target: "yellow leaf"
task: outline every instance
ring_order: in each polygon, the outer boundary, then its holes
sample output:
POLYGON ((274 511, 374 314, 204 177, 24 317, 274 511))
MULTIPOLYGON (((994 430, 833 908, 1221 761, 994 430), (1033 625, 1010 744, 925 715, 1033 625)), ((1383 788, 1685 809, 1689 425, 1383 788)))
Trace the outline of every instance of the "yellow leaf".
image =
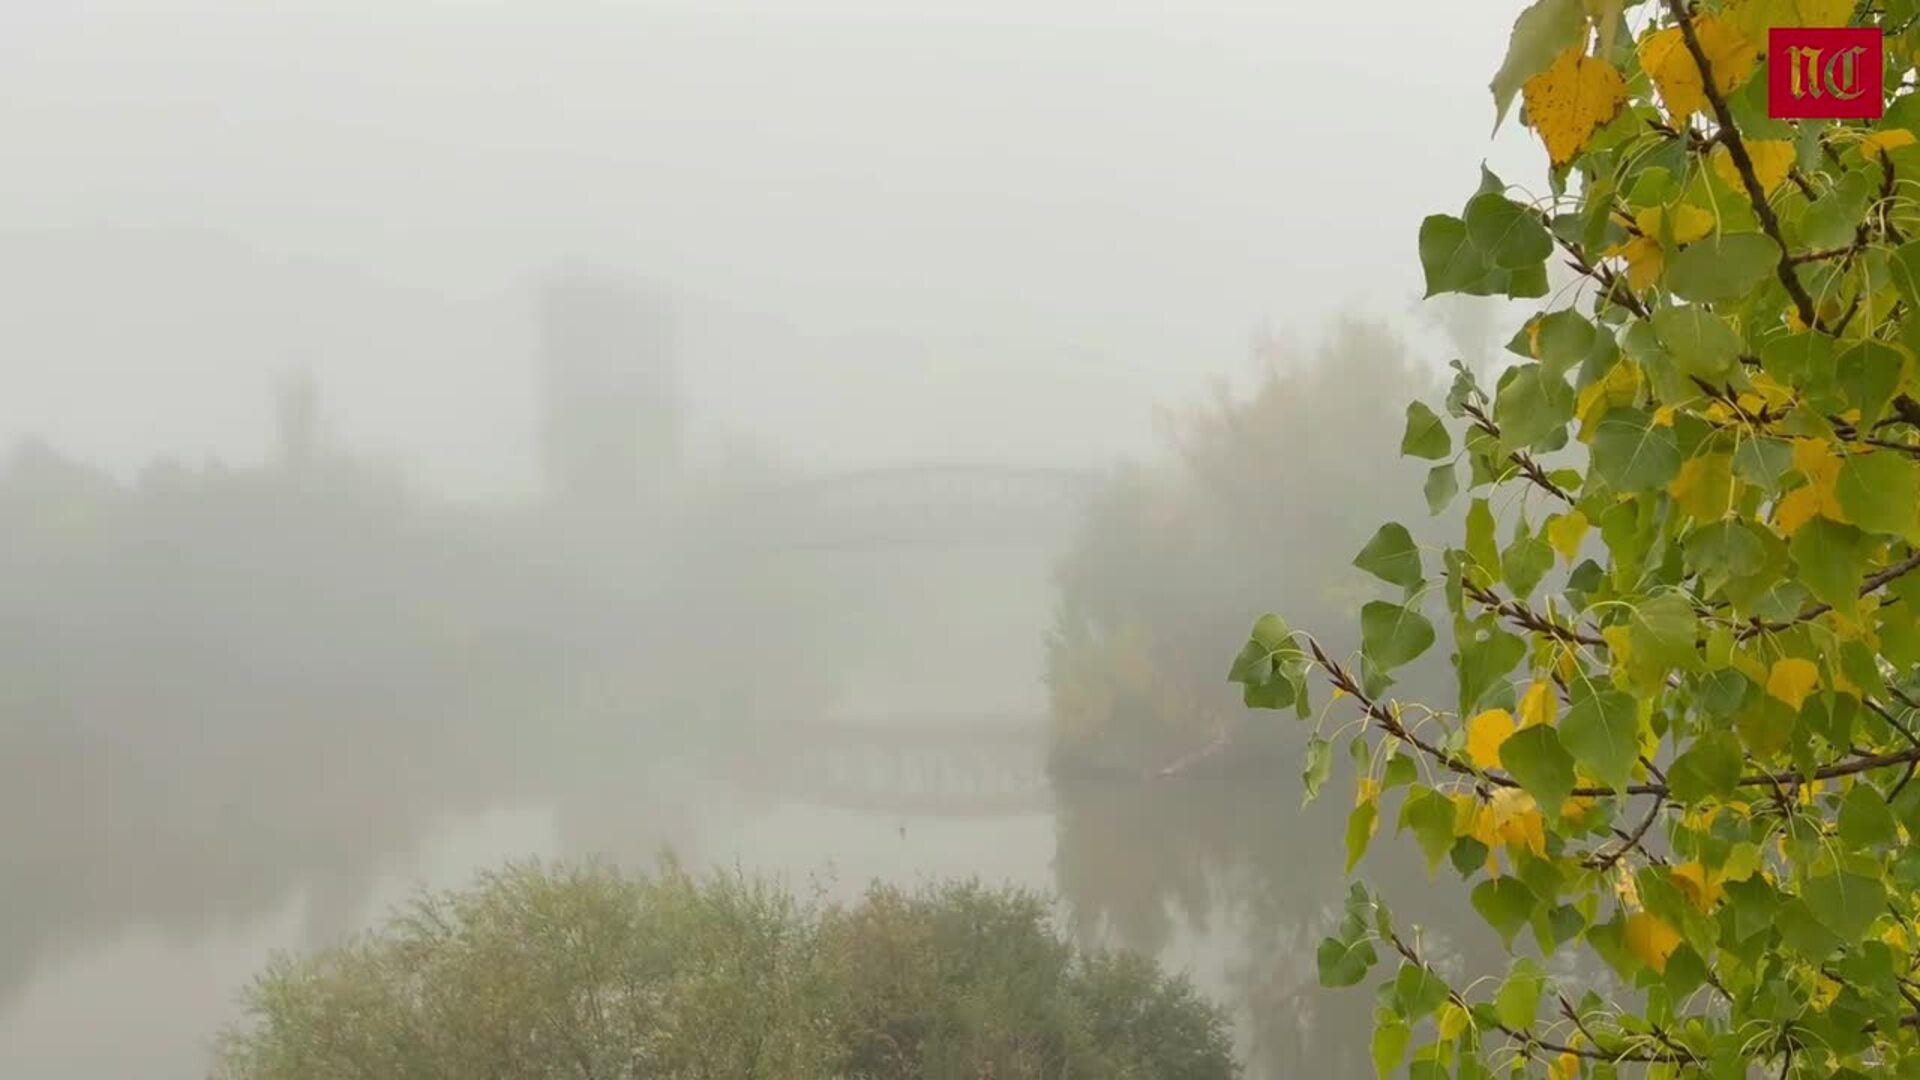
POLYGON ((1499 750, 1502 743, 1513 734, 1516 725, 1506 709, 1492 709, 1474 716, 1467 725, 1467 747, 1469 758, 1476 767, 1483 769, 1494 769, 1500 767, 1499 750))
POLYGON ((1766 689, 1769 695, 1781 701, 1797 711, 1818 683, 1818 669, 1810 660, 1789 657, 1780 659, 1773 664, 1766 683, 1766 689))
MULTIPOLYGON (((1797 157, 1795 145, 1791 140, 1748 140, 1744 144, 1755 173, 1764 193, 1771 195, 1778 186, 1785 181, 1797 157)), ((1712 154, 1712 165, 1717 176, 1733 191, 1745 193, 1744 182, 1726 144, 1716 144, 1712 154)))
POLYGON ((1470 792, 1459 792, 1451 796, 1455 806, 1454 834, 1458 837, 1470 837, 1491 848, 1498 840, 1490 809, 1470 792))
POLYGON ((1908 947, 1908 940, 1903 927, 1897 923, 1893 923, 1881 934, 1881 940, 1887 944, 1898 950, 1905 951, 1908 947))
POLYGON ((1560 817, 1576 824, 1583 820, 1587 811, 1593 803, 1593 799, 1589 797, 1571 797, 1563 801, 1560 810, 1560 817))
POLYGON ((1792 389, 1779 383, 1765 372, 1756 372, 1749 378, 1754 392, 1760 396, 1767 407, 1775 410, 1784 409, 1794 401, 1794 393, 1792 389))
POLYGON ((1560 515, 1548 522, 1546 529, 1548 544, 1570 565, 1577 556, 1580 545, 1590 526, 1585 514, 1577 509, 1560 515))
POLYGON ((1672 868, 1672 876, 1675 883, 1697 909, 1704 913, 1709 913, 1722 897, 1723 889, 1716 874, 1709 873, 1699 862, 1690 862, 1672 868))
POLYGON ((1636 236, 1630 238, 1623 244, 1609 251, 1608 255, 1617 255, 1623 258, 1627 265, 1626 275, 1629 287, 1635 293, 1645 292, 1659 280, 1664 266, 1664 253, 1658 242, 1647 236, 1636 236))
POLYGON ((1791 537, 1801 527, 1818 514, 1822 497, 1817 491, 1809 487, 1801 487, 1789 492, 1777 505, 1775 513, 1775 523, 1782 536, 1791 537))
POLYGON ((1544 818, 1532 796, 1517 788, 1501 788, 1496 790, 1488 802, 1476 805, 1472 836, 1491 850, 1502 845, 1516 850, 1525 849, 1540 857, 1545 854, 1545 833, 1544 818))
MULTIPOLYGON (((1683 123, 1696 112, 1705 113, 1710 109, 1701 75, 1679 27, 1672 27, 1648 36, 1638 47, 1642 68, 1650 74, 1675 124, 1683 123)), ((1732 20, 1705 13, 1694 19, 1694 30, 1718 91, 1723 96, 1747 81, 1758 61, 1758 49, 1732 20)))
POLYGON ((1652 419, 1652 425, 1658 427, 1671 427, 1673 423, 1675 414, 1675 407, 1671 405, 1660 406, 1656 411, 1652 419))
POLYGON ((1371 777, 1364 776, 1359 779, 1356 796, 1356 807, 1364 805, 1378 795, 1380 790, 1379 783, 1371 777))
POLYGON ((1669 492, 1683 511, 1697 522, 1708 523, 1720 520, 1732 509, 1737 488, 1732 471, 1732 458, 1730 454, 1709 454, 1687 459, 1678 474, 1668 487, 1669 492))
POLYGON ((1615 883, 1615 891, 1625 905, 1632 910, 1638 910, 1641 906, 1636 883, 1631 873, 1626 870, 1623 866, 1616 876, 1615 883))
POLYGON ((1551 1061, 1548 1068, 1548 1080, 1577 1080, 1580 1072, 1580 1057, 1571 1051, 1564 1051, 1551 1061))
POLYGON ((1708 209, 1683 201, 1669 208, 1654 206, 1641 211, 1635 215, 1635 227, 1644 235, 1657 241, 1671 241, 1674 245, 1683 246, 1701 239, 1712 231, 1716 223, 1715 215, 1708 209), (1667 211, 1671 209, 1671 220, 1667 221, 1667 211))
POLYGON ((1816 1011, 1826 1012, 1841 990, 1841 983, 1823 974, 1815 973, 1816 987, 1815 992, 1812 996, 1812 1003, 1816 1011))
POLYGON ((1883 151, 1888 152, 1901 147, 1914 144, 1916 140, 1914 133, 1908 129, 1896 128, 1869 134, 1862 139, 1859 145, 1863 155, 1870 160, 1877 160, 1883 151))
POLYGON ((1784 535, 1790 536, 1815 514, 1840 523, 1847 523, 1847 517, 1839 502, 1836 488, 1842 461, 1827 441, 1815 438, 1799 438, 1792 442, 1792 458, 1795 468, 1807 479, 1807 485, 1788 493, 1777 508, 1777 521, 1784 535))
POLYGON ((1638 912, 1629 917, 1625 930, 1626 945, 1633 954, 1656 972, 1663 973, 1669 958, 1682 942, 1679 933, 1659 918, 1647 912, 1638 912))
POLYGON ((1580 394, 1576 402, 1576 414, 1581 426, 1580 439, 1589 443, 1601 419, 1613 408, 1632 406, 1637 400, 1643 384, 1641 370, 1634 361, 1622 359, 1611 368, 1605 376, 1586 387, 1580 394))
POLYGON ((1551 725, 1556 717, 1558 701, 1553 685, 1546 680, 1536 680, 1531 684, 1519 703, 1518 727, 1523 728, 1544 724, 1551 725))
POLYGON ((1437 1033, 1442 1040, 1451 1040, 1456 1038, 1466 1029, 1470 1017, 1467 1011, 1454 1002, 1450 1000, 1444 1003, 1436 1019, 1437 1033))
POLYGON ((1555 167, 1566 164, 1578 154, 1599 127, 1612 120, 1626 101, 1625 80, 1609 62, 1587 56, 1585 40, 1561 53, 1548 69, 1523 85, 1523 99, 1529 122, 1539 132, 1555 167))
POLYGON ((1601 636, 1606 641, 1610 658, 1616 668, 1624 668, 1632 664, 1633 652, 1630 626, 1623 623, 1601 628, 1601 636))

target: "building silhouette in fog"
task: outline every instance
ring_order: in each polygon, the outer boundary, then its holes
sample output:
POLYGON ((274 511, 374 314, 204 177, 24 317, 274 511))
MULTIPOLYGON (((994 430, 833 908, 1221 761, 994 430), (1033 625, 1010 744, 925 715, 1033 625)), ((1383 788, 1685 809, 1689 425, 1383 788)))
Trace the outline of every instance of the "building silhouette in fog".
POLYGON ((548 494, 571 504, 615 510, 641 503, 659 492, 679 464, 681 425, 679 384, 667 309, 659 300, 605 277, 575 271, 553 276, 540 291, 537 315, 537 346, 540 354, 541 458, 548 494))

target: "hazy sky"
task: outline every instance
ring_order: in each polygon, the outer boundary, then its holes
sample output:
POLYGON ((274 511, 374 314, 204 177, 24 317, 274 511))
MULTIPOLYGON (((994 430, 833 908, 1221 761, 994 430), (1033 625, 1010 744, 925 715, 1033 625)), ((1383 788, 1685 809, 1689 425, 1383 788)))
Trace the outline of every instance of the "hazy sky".
POLYGON ((268 434, 267 388, 285 364, 310 362, 352 440, 403 455, 430 479, 466 488, 524 481, 531 437, 529 283, 556 261, 590 259, 658 284, 679 309, 687 379, 703 428, 747 429, 801 459, 1091 457, 1142 443, 1153 401, 1200 396, 1209 375, 1244 371, 1249 338, 1261 325, 1307 334, 1343 308, 1404 314, 1419 290, 1414 233, 1423 214, 1460 209, 1488 155, 1513 181, 1542 184, 1544 157, 1512 122, 1494 145, 1489 80, 1518 3, 1158 3, 1075 0, 684 2, 345 0, 13 0, 0 4, 0 366, 0 440, 37 430, 70 450, 122 468, 160 451, 255 456, 268 434))

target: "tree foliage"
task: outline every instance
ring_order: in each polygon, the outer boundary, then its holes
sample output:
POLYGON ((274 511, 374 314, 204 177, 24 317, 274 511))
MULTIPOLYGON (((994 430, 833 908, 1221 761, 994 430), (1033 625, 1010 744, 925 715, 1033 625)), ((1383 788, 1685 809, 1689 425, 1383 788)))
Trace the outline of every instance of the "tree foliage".
MULTIPOLYGON (((1277 596, 1293 610, 1339 611, 1366 579, 1346 562, 1377 518, 1419 491, 1419 479, 1398 475, 1393 447, 1380 445, 1366 433, 1399 422, 1400 405, 1382 396, 1381 387, 1413 395, 1445 384, 1409 362, 1404 346, 1382 327, 1351 319, 1335 326, 1315 355, 1266 357, 1265 377, 1246 395, 1221 390, 1211 407, 1168 416, 1163 430, 1171 451, 1162 461, 1120 472, 1089 508, 1078 535, 1056 570, 1059 600, 1047 653, 1056 765, 1070 771, 1154 771, 1210 745, 1241 711, 1235 693, 1218 680, 1217 653, 1234 645, 1261 602, 1277 596), (1304 503, 1338 508, 1309 522, 1290 509, 1304 503), (1276 459, 1290 463, 1284 475, 1273 475, 1276 459)), ((1231 731, 1235 746, 1247 750, 1246 731, 1231 731)))
POLYGON ((472 889, 425 896, 381 931, 346 947, 275 962, 245 996, 251 1019, 220 1041, 216 1074, 228 1080, 331 1080, 375 1076, 449 1080, 635 1076, 866 1080, 975 1077, 1227 1080, 1238 1075, 1222 1013, 1137 954, 1075 950, 1053 936, 1044 901, 1027 893, 952 882, 911 893, 876 885, 857 905, 808 904, 770 882, 733 873, 697 879, 669 862, 652 878, 630 878, 601 867, 514 866, 486 876, 472 889))
POLYGON ((1359 611, 1362 647, 1347 654, 1271 615, 1260 619, 1230 672, 1249 706, 1298 709, 1350 747, 1358 795, 1344 839, 1351 871, 1382 829, 1412 836, 1435 873, 1453 877, 1513 954, 1503 978, 1454 986, 1423 955, 1421 935, 1361 882, 1353 885, 1342 926, 1317 948, 1324 986, 1379 982, 1372 1054, 1382 1076, 1741 1077, 1920 1076, 1920 809, 1920 573, 1920 206, 1920 97, 1909 91, 1920 40, 1920 4, 1845 0, 1537 0, 1520 15, 1492 91, 1499 116, 1518 98, 1549 159, 1547 191, 1529 193, 1487 172, 1459 212, 1426 218, 1417 242, 1428 293, 1545 299, 1547 261, 1563 260, 1582 276, 1570 304, 1555 296, 1506 347, 1516 359, 1488 387, 1462 362, 1444 399, 1408 407, 1399 451, 1457 472, 1429 488, 1430 510, 1464 499, 1465 533, 1436 549, 1417 546, 1402 522, 1383 525, 1355 559, 1380 589, 1359 611), (1781 122, 1766 115, 1768 29, 1850 24, 1883 28, 1890 102, 1879 121, 1781 122), (1448 640, 1457 694, 1419 704, 1398 692, 1395 670, 1448 640), (1615 973, 1618 993, 1579 992, 1547 971, 1568 957, 1615 973), (1317 711, 1303 704, 1316 677, 1335 690, 1317 711))

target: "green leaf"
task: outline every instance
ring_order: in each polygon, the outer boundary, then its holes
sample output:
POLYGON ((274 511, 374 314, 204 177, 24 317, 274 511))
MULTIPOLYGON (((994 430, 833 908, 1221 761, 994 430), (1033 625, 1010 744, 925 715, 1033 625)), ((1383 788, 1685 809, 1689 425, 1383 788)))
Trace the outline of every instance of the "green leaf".
POLYGON ((1629 626, 1629 638, 1634 661, 1662 668, 1690 671, 1699 667, 1697 644, 1699 633, 1698 619, 1690 602, 1678 592, 1668 592, 1644 601, 1632 610, 1629 626))
POLYGON ((1285 622, 1275 615, 1267 614, 1257 621, 1249 639, 1235 659, 1229 673, 1229 681, 1243 685, 1243 701, 1250 708, 1282 709, 1298 699, 1304 702, 1303 655, 1285 622))
POLYGON ((1437 515, 1448 506, 1457 494, 1459 486, 1456 466, 1449 461, 1435 466, 1430 470, 1424 485, 1424 492, 1431 515, 1437 515))
POLYGON ((1498 695, 1504 686, 1506 696, 1512 697, 1512 689, 1506 678, 1526 654, 1526 641, 1499 628, 1490 617, 1470 634, 1456 636, 1456 666, 1460 692, 1459 713, 1467 717, 1478 711, 1482 702, 1498 695))
POLYGON ((1685 306, 1657 310, 1652 317, 1652 327, 1659 341, 1672 356, 1680 373, 1715 380, 1723 378, 1737 365, 1742 346, 1740 338, 1724 320, 1700 307, 1685 306))
POLYGON ((1628 494, 1665 488, 1678 474, 1681 458, 1672 427, 1654 426, 1651 414, 1632 408, 1615 408, 1600 420, 1592 445, 1592 470, 1607 486, 1618 492, 1628 494))
POLYGON ((1794 534, 1789 545, 1791 556, 1800 573, 1800 580, 1816 598, 1830 605, 1844 616, 1852 616, 1857 609, 1858 593, 1865 576, 1868 544, 1865 534, 1853 526, 1834 522, 1824 517, 1815 517, 1800 527, 1794 534))
MULTIPOLYGON (((1920 309, 1920 239, 1903 244, 1893 252, 1889 259, 1890 274, 1900 295, 1910 309, 1920 309)), ((1864 211, 1864 202, 1860 210, 1864 211)))
POLYGON ((1750 437, 1741 440, 1734 450, 1733 465, 1735 475, 1744 482, 1755 486, 1770 494, 1775 493, 1783 476, 1792 466, 1791 444, 1779 438, 1750 437))
POLYGON ((1425 278, 1424 299, 1447 293, 1484 295, 1485 281, 1492 269, 1471 241, 1465 222, 1449 215, 1437 214, 1426 217, 1420 228, 1418 242, 1419 254, 1425 278))
POLYGON ((1547 542, 1535 536, 1527 535, 1517 538, 1508 548, 1501 558, 1502 577, 1517 598, 1526 599, 1553 566, 1555 552, 1547 542))
POLYGON ((1495 535, 1495 523, 1488 500, 1483 497, 1474 499, 1470 505, 1466 520, 1466 551, 1473 564, 1486 573, 1489 581, 1497 579, 1501 571, 1501 562, 1495 535))
POLYGON ((1532 959, 1523 957, 1516 960, 1506 980, 1502 985, 1496 997, 1494 1006, 1500 1022, 1510 1028, 1522 1030, 1532 1027, 1536 1017, 1545 982, 1544 973, 1532 959))
POLYGON ((1451 438, 1442 420, 1424 402, 1412 401, 1406 407, 1404 432, 1400 452, 1404 456, 1435 460, 1446 458, 1451 452, 1451 438))
POLYGON ((1515 96, 1527 81, 1546 70, 1562 52, 1583 40, 1587 30, 1586 13, 1581 0, 1537 0, 1515 19, 1502 65, 1489 84, 1496 107, 1495 132, 1499 128, 1515 96))
POLYGON ((1549 816, 1557 817, 1559 809, 1575 786, 1575 763, 1553 726, 1537 724, 1515 732, 1501 744, 1499 753, 1502 766, 1536 801, 1549 816))
POLYGON ((1469 200, 1464 219, 1470 240, 1490 267, 1505 270, 1517 270, 1542 262, 1552 253, 1552 240, 1545 227, 1531 211, 1501 194, 1482 193, 1469 200))
POLYGON ((1433 1014, 1448 998, 1448 989, 1444 981, 1423 965, 1404 962, 1396 974, 1393 993, 1396 1012, 1410 1023, 1417 1022, 1433 1014))
POLYGON ((1631 782, 1631 770, 1638 760, 1638 705, 1632 696, 1611 688, 1602 688, 1588 680, 1574 682, 1571 707, 1561 725, 1561 741, 1581 768, 1610 788, 1623 789, 1631 782))
POLYGON ((1563 430, 1573 418, 1575 401, 1574 391, 1563 377, 1547 372, 1540 364, 1527 364, 1517 368, 1514 374, 1498 392, 1494 409, 1494 419, 1500 430, 1500 449, 1506 454, 1538 445, 1557 430, 1563 430))
POLYGON ((1861 411, 1858 428, 1869 431, 1880 420, 1905 371, 1905 355, 1893 346, 1874 340, 1862 340, 1841 351, 1835 362, 1836 381, 1846 404, 1861 411))
POLYGON ((1353 565, 1389 583, 1411 589, 1421 584, 1423 577, 1420 555, 1408 530, 1400 524, 1391 522, 1381 526, 1354 560, 1353 565))
POLYGON ((1302 806, 1308 805, 1317 797, 1322 786, 1330 775, 1332 761, 1330 741, 1316 735, 1310 738, 1306 756, 1307 763, 1302 774, 1303 789, 1302 806))
POLYGON ((1316 957, 1319 980, 1322 987, 1339 988, 1356 985, 1364 979, 1378 958, 1370 942, 1363 939, 1349 942, 1329 937, 1323 940, 1318 947, 1316 957))
POLYGON ((1350 874, 1364 856, 1370 843, 1377 820, 1378 812, 1377 802, 1371 798, 1359 804, 1350 814, 1345 835, 1346 858, 1345 873, 1350 874))
POLYGON ((1867 531, 1904 537, 1914 533, 1920 516, 1920 501, 1916 497, 1915 470, 1909 458, 1891 450, 1849 455, 1843 457, 1835 489, 1841 508, 1852 523, 1867 531))
MULTIPOLYGON (((1714 234, 1691 244, 1674 256, 1667 269, 1667 283, 1676 296, 1692 302, 1716 303, 1740 300, 1774 274, 1780 257, 1779 247, 1766 235, 1755 232, 1714 234)), ((1656 321, 1666 312, 1655 313, 1656 321)))
POLYGON ((1741 750, 1737 739, 1724 731, 1711 731, 1702 735, 1674 760, 1667 772, 1671 794, 1676 801, 1691 806, 1713 799, 1725 799, 1733 794, 1741 774, 1741 750))
POLYGON ((1424 653, 1435 642, 1435 632, 1431 622, 1416 610, 1382 601, 1374 601, 1364 605, 1361 612, 1363 653, 1382 671, 1388 671, 1406 664, 1424 653))
POLYGON ((1873 847, 1891 844, 1897 839, 1896 820, 1884 797, 1876 788, 1864 782, 1856 782, 1843 799, 1838 820, 1838 827, 1841 838, 1849 844, 1858 847, 1873 847))
POLYGON ((1398 824, 1400 829, 1411 829, 1426 859, 1429 873, 1433 874, 1454 843, 1453 826, 1457 810, 1451 801, 1430 789, 1412 790, 1403 802, 1398 824))
POLYGON ((1472 891, 1470 899, 1473 907, 1499 934, 1507 946, 1511 947, 1514 936, 1530 919, 1538 903, 1538 897, 1518 878, 1502 876, 1482 881, 1472 891))
POLYGON ((1404 1060, 1406 1049, 1411 1038, 1411 1029, 1407 1023, 1397 1018, 1383 1019, 1376 1022, 1371 1041, 1371 1055, 1377 1076, 1383 1080, 1392 1075, 1404 1060))
POLYGON ((1759 350, 1763 369, 1781 383, 1811 393, 1823 393, 1832 382, 1836 342, 1832 337, 1815 331, 1778 337, 1768 342, 1759 350))
POLYGON ((1886 907, 1886 887, 1878 880, 1850 872, 1843 871, 1806 880, 1799 894, 1810 911, 1824 927, 1847 942, 1857 941, 1886 907))
POLYGON ((1750 577, 1766 567, 1766 552, 1762 541, 1745 520, 1728 519, 1693 530, 1683 545, 1687 564, 1709 582, 1708 591, 1714 591, 1727 580, 1750 577))

